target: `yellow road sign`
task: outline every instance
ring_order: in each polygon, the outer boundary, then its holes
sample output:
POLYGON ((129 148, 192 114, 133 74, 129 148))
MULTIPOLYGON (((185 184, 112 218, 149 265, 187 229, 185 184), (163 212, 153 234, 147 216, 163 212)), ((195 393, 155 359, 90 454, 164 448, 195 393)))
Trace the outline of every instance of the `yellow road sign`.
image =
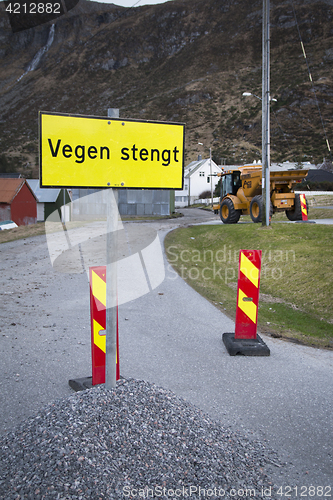
POLYGON ((185 125, 180 123, 159 122, 115 119, 113 118, 40 112, 39 132, 40 154, 40 171, 41 187, 98 187, 168 189, 183 189, 184 150, 184 135, 185 125))

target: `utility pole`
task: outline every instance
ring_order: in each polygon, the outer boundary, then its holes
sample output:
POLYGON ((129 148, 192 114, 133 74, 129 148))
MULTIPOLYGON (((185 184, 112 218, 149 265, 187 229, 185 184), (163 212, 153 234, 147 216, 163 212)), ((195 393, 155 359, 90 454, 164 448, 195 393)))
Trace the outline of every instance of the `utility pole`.
POLYGON ((263 11, 262 46, 262 226, 270 226, 270 58, 270 41, 269 37, 270 17, 270 0, 263 0, 263 11))
POLYGON ((190 207, 190 188, 191 176, 190 178, 191 174, 191 169, 189 169, 188 175, 188 179, 189 183, 188 186, 188 207, 190 207))
MULTIPOLYGON (((210 175, 211 193, 211 197, 212 209, 213 207, 213 193, 212 176, 212 150, 210 146, 209 150, 210 154, 210 175)), ((203 143, 199 142, 198 141, 198 145, 202 145, 203 147, 203 143)))
POLYGON ((211 191, 212 207, 213 209, 213 192, 212 175, 212 156, 211 147, 209 148, 210 154, 210 175, 211 191))

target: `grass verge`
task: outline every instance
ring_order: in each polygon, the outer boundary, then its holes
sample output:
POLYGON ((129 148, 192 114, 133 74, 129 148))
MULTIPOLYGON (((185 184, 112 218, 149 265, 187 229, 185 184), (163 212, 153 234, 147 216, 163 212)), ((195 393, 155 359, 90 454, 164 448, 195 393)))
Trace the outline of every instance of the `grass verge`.
POLYGON ((309 224, 274 224, 268 228, 252 224, 240 224, 229 226, 221 224, 214 226, 196 226, 170 231, 165 240, 165 247, 168 260, 183 279, 230 317, 235 318, 238 271, 239 249, 262 249, 262 260, 259 309, 258 314, 258 329, 263 333, 319 347, 333 348, 333 312, 331 306, 333 302, 333 226, 309 224))
POLYGON ((0 244, 5 243, 16 240, 40 235, 45 234, 45 222, 40 222, 42 223, 38 223, 26 226, 18 226, 17 228, 9 229, 4 230, 0 231, 0 244))
MULTIPOLYGON (((38 223, 26 226, 20 226, 16 228, 0 231, 0 244, 21 239, 28 238, 40 235, 45 234, 45 222, 38 223)), ((121 217, 121 221, 134 222, 139 222, 159 220, 168 218, 171 219, 182 217, 182 213, 174 213, 170 216, 141 216, 127 216, 121 217)), ((62 223, 52 222, 48 224, 47 231, 48 233, 56 231, 62 230, 62 223), (54 224, 54 228, 52 228, 52 224, 54 224)), ((67 222, 66 225, 67 230, 82 226, 90 222, 88 221, 74 221, 72 222, 67 222)))

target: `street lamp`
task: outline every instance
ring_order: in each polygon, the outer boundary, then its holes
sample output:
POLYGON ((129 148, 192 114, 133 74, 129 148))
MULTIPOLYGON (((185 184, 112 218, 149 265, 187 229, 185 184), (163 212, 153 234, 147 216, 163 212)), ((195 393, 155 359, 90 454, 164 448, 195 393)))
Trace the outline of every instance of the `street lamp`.
MULTIPOLYGON (((242 96, 253 96, 257 98, 261 101, 262 101, 262 98, 252 93, 248 92, 243 92, 242 96)), ((270 101, 274 101, 277 102, 277 99, 270 97, 269 99, 270 101)))
MULTIPOLYGON (((270 142, 269 131, 269 106, 266 106, 265 98, 263 99, 256 95, 249 92, 243 92, 242 96, 253 96, 262 101, 262 226, 269 226, 270 210, 270 160, 269 162, 270 149, 269 140, 270 142)), ((264 80, 263 83, 263 96, 266 95, 264 89, 264 80)))
MULTIPOLYGON (((209 148, 210 156, 210 175, 211 191, 211 197, 212 209, 213 207, 213 195, 212 178, 212 162, 211 147, 209 148)), ((203 143, 199 142, 198 141, 198 145, 202 145, 203 147, 203 143)))
POLYGON ((270 98, 270 21, 270 0, 263 0, 263 13, 262 46, 262 98, 248 92, 243 93, 244 96, 253 95, 262 101, 262 195, 263 209, 262 226, 269 226, 270 204, 270 111, 269 106, 270 100, 277 100, 270 98))
MULTIPOLYGON (((253 96, 262 101, 262 225, 269 225, 270 205, 270 194, 268 194, 268 202, 267 199, 267 192, 270 193, 270 188, 269 190, 270 182, 270 167, 269 160, 267 163, 265 160, 269 154, 269 135, 267 135, 267 130, 266 119, 270 120, 269 119, 269 115, 267 119, 267 111, 269 114, 269 109, 264 111, 264 102, 262 98, 252 93, 248 92, 243 92, 242 96, 253 96), (267 187, 268 185, 268 189, 265 188, 265 182, 267 187)), ((269 126, 268 128, 268 134, 269 132, 269 126)))
MULTIPOLYGON (((276 98, 270 98, 267 80, 270 77, 266 75, 267 68, 262 68, 265 75, 265 78, 263 75, 263 98, 249 92, 242 92, 244 97, 252 96, 262 101, 262 199, 263 203, 262 218, 262 225, 266 226, 270 226, 270 130, 269 123, 270 119, 269 114, 269 102, 272 101, 278 102, 276 98)), ((264 48, 265 44, 263 44, 263 52, 264 48)), ((267 66, 267 61, 264 65, 267 66)), ((269 19, 269 13, 268 15, 268 21, 269 19)))

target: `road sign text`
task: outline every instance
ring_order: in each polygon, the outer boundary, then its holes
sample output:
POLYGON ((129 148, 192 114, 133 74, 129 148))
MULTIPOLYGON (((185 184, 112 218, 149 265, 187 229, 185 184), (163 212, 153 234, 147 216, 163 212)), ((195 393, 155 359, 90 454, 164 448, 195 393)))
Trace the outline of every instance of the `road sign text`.
MULTIPOLYGON (((171 149, 165 149, 160 153, 160 149, 151 149, 150 152, 145 148, 140 149, 134 144, 131 149, 126 147, 121 150, 122 155, 121 160, 129 160, 132 158, 135 162, 139 159, 143 161, 147 161, 147 160, 159 162, 161 156, 162 165, 167 167, 170 163, 171 159, 171 149), (130 156, 129 151, 133 152, 130 156)), ((176 147, 172 150, 173 154, 174 161, 178 163, 180 161, 176 158, 180 150, 176 147)))
MULTIPOLYGON (((74 154, 76 158, 75 163, 83 163, 86 157, 85 155, 86 147, 83 145, 72 146, 68 144, 64 144, 61 149, 62 155, 66 158, 71 158, 74 154)), ((94 146, 89 146, 87 149, 87 155, 90 159, 94 159, 98 158, 101 160, 106 159, 110 160, 110 149, 106 146, 102 146, 98 148, 94 146)), ((60 149, 61 139, 58 139, 56 145, 53 144, 51 139, 49 137, 48 141, 52 157, 57 157, 60 149)))

